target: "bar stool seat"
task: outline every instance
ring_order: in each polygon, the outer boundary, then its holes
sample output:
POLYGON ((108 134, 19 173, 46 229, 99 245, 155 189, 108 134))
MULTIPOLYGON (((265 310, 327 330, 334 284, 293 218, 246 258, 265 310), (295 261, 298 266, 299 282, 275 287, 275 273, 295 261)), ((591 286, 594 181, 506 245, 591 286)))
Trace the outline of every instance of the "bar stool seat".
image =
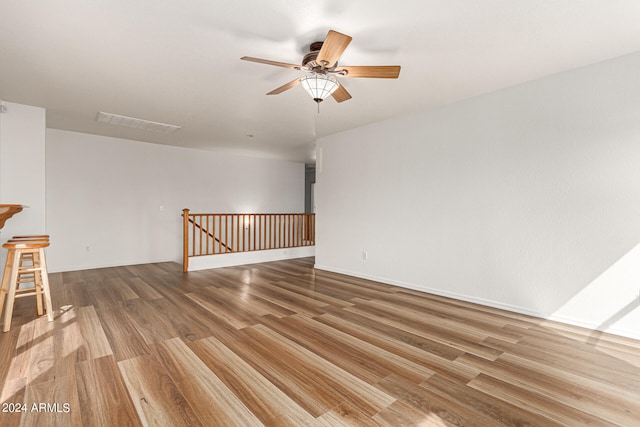
POLYGON ((6 306, 4 315, 3 332, 9 332, 15 299, 30 296, 36 296, 37 315, 43 315, 43 308, 45 309, 49 321, 53 321, 53 314, 44 248, 50 245, 48 236, 41 235, 39 236, 16 236, 2 246, 8 250, 8 254, 0 289, 0 313, 4 305, 6 295, 6 306), (32 286, 23 286, 30 283, 32 286))

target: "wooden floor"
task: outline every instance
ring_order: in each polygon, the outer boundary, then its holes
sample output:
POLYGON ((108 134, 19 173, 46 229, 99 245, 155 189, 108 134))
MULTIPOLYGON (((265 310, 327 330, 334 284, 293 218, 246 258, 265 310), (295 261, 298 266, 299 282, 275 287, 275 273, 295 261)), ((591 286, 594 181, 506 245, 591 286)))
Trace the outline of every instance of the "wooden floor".
POLYGON ((165 263, 51 274, 55 322, 35 317, 35 303, 27 298, 18 301, 11 331, 0 335, 1 426, 114 426, 137 425, 176 426, 339 426, 343 425, 424 426, 525 426, 640 425, 640 342, 342 275, 313 270, 313 258, 186 273, 177 264, 165 263))

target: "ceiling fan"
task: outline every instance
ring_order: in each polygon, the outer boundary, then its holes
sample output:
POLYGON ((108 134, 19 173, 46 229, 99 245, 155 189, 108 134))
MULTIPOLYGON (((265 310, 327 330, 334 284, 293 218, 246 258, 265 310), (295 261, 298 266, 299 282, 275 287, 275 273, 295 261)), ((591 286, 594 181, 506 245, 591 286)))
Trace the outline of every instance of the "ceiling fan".
POLYGON ((297 86, 302 85, 312 98, 318 104, 330 95, 339 103, 351 99, 351 95, 334 76, 349 78, 398 78, 401 66, 344 66, 338 65, 338 60, 353 38, 330 29, 324 41, 315 42, 310 45, 310 52, 304 56, 301 65, 292 64, 245 56, 240 59, 243 60, 298 70, 305 71, 308 75, 296 79, 277 88, 266 95, 276 95, 297 86))

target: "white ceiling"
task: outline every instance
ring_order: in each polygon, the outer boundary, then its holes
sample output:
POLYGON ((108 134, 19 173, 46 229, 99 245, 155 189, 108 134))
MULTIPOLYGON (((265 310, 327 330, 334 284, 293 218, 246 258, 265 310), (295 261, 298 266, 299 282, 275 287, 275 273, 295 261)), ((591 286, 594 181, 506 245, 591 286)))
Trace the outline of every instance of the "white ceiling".
POLYGON ((420 109, 437 106, 640 50, 640 0, 283 0, 175 0, 0 0, 0 100, 46 107, 48 127, 200 149, 227 150, 254 155, 312 162, 316 138, 420 109), (400 79, 341 79, 354 99, 338 104, 330 98, 321 104, 319 115, 315 104, 300 86, 276 96, 264 95, 301 74, 297 71, 239 60, 244 55, 298 64, 312 41, 323 40, 329 28, 354 37, 340 61, 341 65, 402 65, 400 79), (170 136, 95 122, 100 111, 177 125, 183 128, 170 136))

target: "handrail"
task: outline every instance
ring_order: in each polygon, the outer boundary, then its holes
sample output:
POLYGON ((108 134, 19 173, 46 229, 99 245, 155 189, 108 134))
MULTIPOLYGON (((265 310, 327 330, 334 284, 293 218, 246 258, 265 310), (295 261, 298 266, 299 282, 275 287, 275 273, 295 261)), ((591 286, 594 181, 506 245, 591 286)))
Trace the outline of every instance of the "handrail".
POLYGON ((189 257, 254 251, 315 245, 315 214, 295 213, 190 213, 189 209, 183 209, 183 271, 188 271, 189 257))

